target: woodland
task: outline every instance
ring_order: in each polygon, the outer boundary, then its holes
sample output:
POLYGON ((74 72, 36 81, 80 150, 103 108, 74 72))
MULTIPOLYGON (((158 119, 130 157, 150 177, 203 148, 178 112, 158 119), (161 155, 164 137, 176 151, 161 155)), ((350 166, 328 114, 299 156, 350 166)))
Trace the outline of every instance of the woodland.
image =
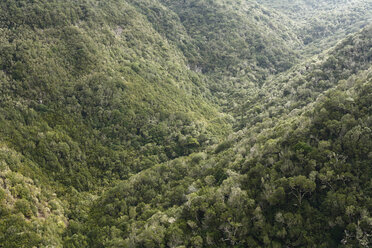
POLYGON ((372 0, 34 0, 0 0, 0 248, 135 248, 270 247, 274 248, 315 247, 365 248, 372 247, 372 0))

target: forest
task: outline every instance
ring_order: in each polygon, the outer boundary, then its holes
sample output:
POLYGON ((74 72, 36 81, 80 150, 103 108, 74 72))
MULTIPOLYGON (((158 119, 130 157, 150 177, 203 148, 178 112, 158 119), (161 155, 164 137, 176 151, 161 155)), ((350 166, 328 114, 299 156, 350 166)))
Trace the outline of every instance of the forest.
POLYGON ((0 248, 82 248, 86 247, 99 248, 274 247, 372 247, 372 2, 367 0, 42 0, 1 0, 0 5, 0 248))

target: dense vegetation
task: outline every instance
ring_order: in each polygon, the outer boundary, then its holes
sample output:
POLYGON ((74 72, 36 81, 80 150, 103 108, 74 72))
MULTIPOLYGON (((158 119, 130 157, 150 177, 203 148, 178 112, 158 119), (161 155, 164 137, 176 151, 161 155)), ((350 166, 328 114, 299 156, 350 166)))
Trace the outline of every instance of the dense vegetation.
MULTIPOLYGON (((228 129, 226 121, 217 111, 216 107, 202 99, 204 87, 196 87, 200 80, 197 74, 187 70, 185 62, 172 47, 145 22, 131 6, 123 2, 106 10, 105 4, 97 10, 87 4, 82 6, 68 2, 57 1, 53 2, 41 1, 38 5, 26 2, 18 7, 24 12, 30 13, 30 19, 13 17, 16 22, 8 24, 1 37, 2 99, 2 126, 14 127, 2 129, 2 136, 17 149, 59 178, 69 178, 68 174, 78 170, 78 175, 71 177, 80 182, 68 182, 69 185, 86 190, 90 189, 91 173, 96 180, 102 175, 124 178, 132 171, 137 171, 168 159, 188 154, 218 140, 228 129), (70 7, 72 18, 56 28, 48 28, 48 22, 42 22, 48 16, 32 16, 33 10, 55 8, 61 11, 70 7), (91 16, 82 12, 83 6, 91 16)), ((11 13, 13 0, 3 6, 3 13, 11 13)), ((57 15, 55 22, 61 17, 57 15)))
POLYGON ((369 247, 371 243, 372 220, 371 211, 371 168, 372 134, 371 129, 372 71, 368 70, 339 84, 336 89, 329 91, 314 104, 291 116, 278 122, 272 127, 266 122, 262 124, 269 127, 257 127, 244 135, 238 134, 228 140, 230 146, 222 144, 211 150, 150 168, 119 184, 103 195, 96 203, 90 213, 88 220, 87 240, 92 240, 91 247, 177 247, 182 245, 193 247, 228 247, 232 246, 241 247, 335 247, 339 245, 346 247, 369 247))
POLYGON ((2 0, 0 8, 0 247, 315 247, 370 247, 372 243, 372 121, 372 26, 367 25, 372 19, 372 5, 367 1, 359 0, 343 1, 307 1, 151 0, 2 0))
POLYGON ((285 14, 295 21, 296 25, 296 32, 305 46, 304 50, 308 53, 313 54, 321 51, 321 49, 332 47, 338 40, 346 34, 350 34, 357 31, 372 21, 371 15, 369 14, 372 10, 372 5, 370 1, 348 0, 335 0, 331 1, 327 0, 258 0, 257 2, 273 8, 285 14))

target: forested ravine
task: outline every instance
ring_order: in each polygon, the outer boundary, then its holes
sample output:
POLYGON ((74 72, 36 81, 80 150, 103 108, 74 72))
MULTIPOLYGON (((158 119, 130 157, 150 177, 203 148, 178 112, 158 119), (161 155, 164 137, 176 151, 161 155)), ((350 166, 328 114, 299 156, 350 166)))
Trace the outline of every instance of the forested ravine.
POLYGON ((372 4, 370 0, 295 0, 291 1, 241 0, 1 0, 0 5, 0 247, 8 248, 61 247, 73 248, 178 247, 372 247, 372 4))

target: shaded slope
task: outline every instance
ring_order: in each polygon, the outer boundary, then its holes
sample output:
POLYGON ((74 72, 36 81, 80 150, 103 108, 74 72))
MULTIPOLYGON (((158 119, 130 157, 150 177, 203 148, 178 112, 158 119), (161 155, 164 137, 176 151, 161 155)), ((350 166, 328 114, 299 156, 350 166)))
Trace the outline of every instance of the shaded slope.
POLYGON ((300 46, 301 42, 291 30, 296 26, 291 20, 270 9, 264 8, 249 1, 234 2, 220 1, 153 1, 143 0, 141 1, 131 1, 138 11, 142 13, 159 33, 167 39, 170 43, 179 48, 187 59, 187 65, 189 69, 204 75, 204 85, 211 91, 211 96, 206 96, 221 106, 229 105, 229 95, 233 92, 258 87, 266 77, 288 69, 297 61, 298 57, 293 48, 300 46))
POLYGON ((335 1, 325 0, 315 0, 276 1, 258 0, 257 2, 266 6, 274 9, 286 15, 297 24, 295 31, 304 44, 306 53, 314 54, 332 46, 343 36, 356 32, 361 28, 372 22, 372 4, 370 1, 360 0, 342 1, 344 0, 335 1))
POLYGON ((196 46, 201 57, 201 59, 191 57, 191 66, 197 67, 204 72, 220 72, 221 70, 225 73, 230 72, 233 76, 238 73, 237 69, 246 70, 258 78, 260 76, 256 73, 281 71, 287 69, 290 65, 295 54, 290 51, 291 47, 296 44, 296 39, 291 32, 290 28, 283 26, 279 21, 281 17, 278 14, 270 12, 253 3, 245 1, 238 2, 216 1, 161 1, 177 14, 182 24, 196 46))
MULTIPOLYGON (((367 69, 371 66, 372 56, 371 50, 372 46, 372 26, 368 26, 356 35, 351 35, 336 46, 328 51, 305 62, 278 76, 269 78, 262 87, 248 97, 240 97, 241 101, 236 108, 232 110, 237 118, 241 118, 240 127, 249 126, 262 121, 267 118, 282 118, 293 110, 300 109, 308 104, 313 102, 325 91, 336 86, 342 80, 347 79, 359 71, 367 69)), ((238 95, 234 97, 234 99, 240 99, 238 95)))

